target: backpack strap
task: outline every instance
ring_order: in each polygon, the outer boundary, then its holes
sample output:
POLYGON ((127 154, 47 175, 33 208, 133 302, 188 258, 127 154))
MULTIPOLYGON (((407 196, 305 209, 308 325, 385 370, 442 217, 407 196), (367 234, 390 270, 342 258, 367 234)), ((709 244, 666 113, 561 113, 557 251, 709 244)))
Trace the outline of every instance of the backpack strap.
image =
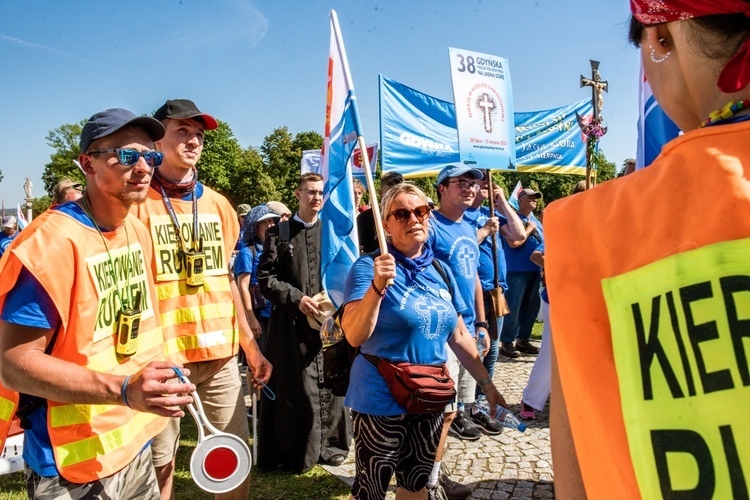
POLYGON ((453 288, 441 261, 437 259, 433 259, 432 263, 434 267, 440 275, 447 286, 452 297, 454 294, 453 288))

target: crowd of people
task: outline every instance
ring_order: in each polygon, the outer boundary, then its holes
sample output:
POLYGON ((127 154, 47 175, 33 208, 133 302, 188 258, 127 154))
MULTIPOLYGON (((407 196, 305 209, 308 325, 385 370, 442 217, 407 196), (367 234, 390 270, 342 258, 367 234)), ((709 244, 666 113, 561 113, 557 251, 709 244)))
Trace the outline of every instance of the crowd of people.
MULTIPOLYGON (((398 498, 460 499, 472 492, 441 467, 448 436, 468 441, 503 432, 494 414, 508 404, 492 378, 497 357, 538 356, 520 402, 520 418, 533 420, 552 395, 552 441, 557 493, 561 498, 678 495, 747 497, 746 441, 739 429, 749 410, 747 356, 747 258, 750 218, 739 216, 730 223, 707 214, 745 214, 750 204, 743 138, 748 134, 750 66, 750 6, 739 0, 711 2, 632 0, 631 42, 642 49, 644 70, 661 105, 686 134, 667 146, 652 167, 587 191, 585 182, 547 210, 547 232, 535 212, 542 193, 523 188, 514 209, 486 172, 466 165, 446 165, 436 177, 437 203, 398 173, 385 173, 380 180, 379 215, 363 203, 366 190, 359 180, 353 186, 361 252, 345 279, 344 303, 335 314, 353 355, 345 397, 328 386, 320 320, 334 312, 321 283, 321 211, 324 201, 324 178, 318 173, 302 173, 295 188, 296 212, 277 201, 237 207, 198 179, 205 133, 219 123, 188 99, 168 99, 151 117, 116 108, 95 113, 83 126, 78 160, 86 183, 63 180, 55 187, 53 205, 20 232, 14 216, 3 217, 0 244, 0 432, 5 438, 17 417, 25 431, 24 460, 29 498, 174 498, 173 480, 183 407, 199 396, 210 424, 247 442, 250 436, 238 361, 247 365, 248 390, 265 388, 275 393, 251 410, 259 420, 257 468, 301 474, 319 463, 339 466, 353 449, 356 466, 352 498, 383 498, 395 474, 398 498), (436 401, 413 401, 393 380, 429 372, 438 383, 436 401), (670 418, 669 406, 719 426, 720 438, 705 437, 715 428, 663 430, 656 424, 670 418), (703 463, 717 439, 727 454, 727 467, 709 473, 703 463), (727 320, 708 322, 708 309, 690 305, 721 296, 727 320), (734 402, 719 423, 710 413, 721 390, 734 402), (666 460, 669 452, 693 455, 698 467, 666 460), (529 340, 538 315, 544 322, 541 346, 529 340), (674 348, 657 331, 670 320, 676 341, 674 348), (625 376, 647 362, 642 383, 625 376), (691 336, 692 352, 680 342, 683 323, 691 336), (678 361, 686 365, 685 379, 670 367, 678 361), (690 373, 690 356, 695 356, 699 381, 690 373), (710 351, 708 344, 721 341, 726 349, 710 351), (685 212, 685 198, 696 206, 685 212)), ((248 498, 250 476, 239 485, 221 498, 248 498)))

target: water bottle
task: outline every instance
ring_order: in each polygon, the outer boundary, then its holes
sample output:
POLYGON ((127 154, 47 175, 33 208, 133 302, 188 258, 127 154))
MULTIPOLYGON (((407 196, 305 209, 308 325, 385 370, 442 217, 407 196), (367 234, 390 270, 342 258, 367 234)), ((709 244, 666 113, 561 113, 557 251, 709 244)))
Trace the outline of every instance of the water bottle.
POLYGON ((477 333, 478 337, 477 338, 477 346, 478 354, 481 360, 484 357, 483 352, 486 346, 486 334, 483 332, 485 331, 481 331, 477 333))
POLYGON ((324 314, 324 319, 321 326, 320 333, 322 343, 324 349, 336 343, 345 337, 342 330, 334 318, 332 312, 326 311, 324 314))
MULTIPOLYGON (((520 432, 525 432, 526 428, 526 424, 522 423, 511 411, 502 406, 496 405, 496 411, 495 420, 503 426, 506 427, 518 430, 520 432)), ((489 403, 484 399, 475 403, 479 410, 488 415, 490 415, 489 403)))

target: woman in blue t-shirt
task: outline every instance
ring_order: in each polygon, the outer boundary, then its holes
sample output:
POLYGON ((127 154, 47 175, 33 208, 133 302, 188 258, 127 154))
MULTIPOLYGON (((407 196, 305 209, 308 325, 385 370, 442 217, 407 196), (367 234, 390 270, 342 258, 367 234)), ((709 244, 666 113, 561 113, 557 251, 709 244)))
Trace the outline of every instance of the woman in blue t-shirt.
MULTIPOLYGON (((434 265, 432 249, 424 244, 427 239, 430 209, 425 194, 413 184, 405 183, 390 189, 382 201, 383 222, 388 241, 388 255, 366 254, 356 261, 347 278, 342 326, 351 345, 361 347, 361 352, 396 363, 441 364, 447 361, 446 343, 482 387, 492 408, 506 402, 492 383, 477 353, 476 346, 459 313, 467 309, 461 297, 450 292, 457 286, 448 265, 441 265, 449 285, 434 265), (392 277, 393 285, 385 285, 392 277)), ((410 414, 394 400, 386 383, 375 366, 362 356, 357 356, 353 364, 345 404, 352 409, 353 435, 355 440, 356 474, 352 490, 353 498, 384 498, 391 478, 395 471, 399 493, 416 492, 423 495, 433 464, 442 429, 443 413, 410 414)))
POLYGON ((255 336, 262 352, 265 346, 264 342, 271 310, 271 303, 261 296, 258 288, 257 269, 265 238, 267 229, 275 224, 279 216, 263 204, 252 208, 245 218, 243 225, 243 236, 240 242, 240 248, 234 263, 233 271, 235 275, 249 325, 255 336), (253 304, 253 297, 256 297, 254 308, 253 304))

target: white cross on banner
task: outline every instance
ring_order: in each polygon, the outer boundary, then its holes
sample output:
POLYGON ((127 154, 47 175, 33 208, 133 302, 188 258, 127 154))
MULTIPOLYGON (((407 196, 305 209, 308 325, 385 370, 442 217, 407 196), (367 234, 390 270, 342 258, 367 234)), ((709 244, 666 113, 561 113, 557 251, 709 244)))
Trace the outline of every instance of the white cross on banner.
POLYGON ((454 48, 449 48, 450 62, 461 162, 482 169, 502 170, 507 169, 516 163, 515 150, 515 127, 510 74, 507 60, 496 56, 454 48))

